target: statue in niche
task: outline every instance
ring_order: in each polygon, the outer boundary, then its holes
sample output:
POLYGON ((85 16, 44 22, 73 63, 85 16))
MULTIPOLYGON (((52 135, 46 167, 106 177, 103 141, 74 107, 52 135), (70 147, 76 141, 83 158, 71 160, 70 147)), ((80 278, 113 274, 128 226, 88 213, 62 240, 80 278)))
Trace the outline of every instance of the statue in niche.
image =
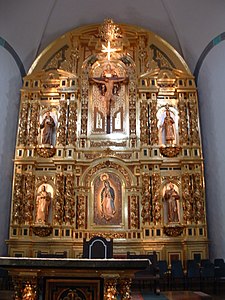
POLYGON ((106 109, 106 131, 108 135, 110 132, 110 125, 111 107, 113 106, 115 99, 115 95, 118 95, 118 91, 119 87, 118 83, 120 82, 124 82, 126 78, 124 77, 118 77, 118 76, 115 70, 111 67, 110 63, 106 65, 106 69, 102 72, 102 77, 98 78, 93 77, 92 80, 97 83, 101 84, 100 91, 105 103, 106 109))
POLYGON ((53 118, 50 114, 50 111, 48 111, 45 115, 45 116, 40 126, 41 129, 43 129, 42 132, 42 144, 54 145, 53 144, 53 130, 55 126, 55 123, 53 118))
POLYGON ((115 207, 115 193, 113 188, 110 184, 109 177, 107 174, 103 174, 101 177, 102 182, 103 180, 104 186, 101 192, 101 210, 102 218, 103 216, 106 220, 110 220, 113 217, 116 212, 115 207))
POLYGON ((170 114, 170 111, 167 107, 166 110, 166 115, 164 119, 163 123, 161 127, 164 132, 164 133, 166 144, 173 144, 173 143, 175 140, 175 122, 173 118, 172 118, 170 114))
POLYGON ((164 199, 167 204, 167 212, 168 222, 171 223, 176 223, 180 221, 180 217, 179 202, 180 197, 178 193, 175 189, 174 184, 170 182, 167 187, 164 193, 164 199))
POLYGON ((46 191, 46 185, 42 184, 41 188, 37 195, 36 200, 36 211, 35 224, 45 225, 48 221, 49 212, 49 208, 51 203, 51 193, 46 191))

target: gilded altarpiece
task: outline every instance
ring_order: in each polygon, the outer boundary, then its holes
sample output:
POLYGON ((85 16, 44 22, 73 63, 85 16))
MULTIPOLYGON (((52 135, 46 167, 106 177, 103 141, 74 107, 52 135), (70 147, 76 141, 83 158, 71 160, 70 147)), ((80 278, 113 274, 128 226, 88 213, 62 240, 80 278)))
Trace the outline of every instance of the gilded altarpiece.
POLYGON ((78 258, 82 256, 83 239, 95 236, 102 236, 114 239, 114 255, 118 257, 125 255, 127 251, 139 254, 147 254, 156 251, 158 258, 170 260, 175 256, 184 260, 199 255, 203 258, 208 257, 208 248, 202 151, 200 137, 197 93, 194 78, 181 56, 166 42, 146 29, 123 24, 116 24, 110 19, 106 19, 103 24, 86 26, 74 30, 64 35, 54 42, 36 59, 24 81, 21 91, 21 99, 15 161, 10 228, 10 234, 8 242, 9 255, 36 257, 38 251, 48 254, 60 254, 66 250, 68 257, 78 258))

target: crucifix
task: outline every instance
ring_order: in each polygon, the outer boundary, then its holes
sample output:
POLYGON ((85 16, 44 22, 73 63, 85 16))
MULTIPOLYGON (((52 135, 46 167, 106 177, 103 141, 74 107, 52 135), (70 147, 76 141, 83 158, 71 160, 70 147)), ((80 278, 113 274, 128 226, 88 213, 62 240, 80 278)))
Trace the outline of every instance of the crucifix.
POLYGON ((106 88, 106 90, 103 95, 103 98, 105 102, 106 108, 106 131, 108 135, 110 132, 110 118, 111 112, 112 102, 115 101, 114 96, 114 89, 115 85, 113 84, 120 82, 125 81, 126 78, 124 77, 118 77, 117 75, 112 69, 110 64, 107 64, 107 66, 103 73, 103 76, 99 78, 94 78, 93 76, 92 80, 97 83, 104 84, 104 85, 106 88))

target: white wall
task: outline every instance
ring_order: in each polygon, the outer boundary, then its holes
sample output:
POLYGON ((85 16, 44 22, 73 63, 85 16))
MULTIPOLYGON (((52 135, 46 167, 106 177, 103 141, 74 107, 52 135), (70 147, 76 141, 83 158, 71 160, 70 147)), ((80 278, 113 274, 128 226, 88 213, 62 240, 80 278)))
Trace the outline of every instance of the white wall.
POLYGON ((205 160, 205 170, 206 192, 207 205, 208 229, 210 242, 210 251, 211 257, 225 257, 225 69, 224 65, 225 59, 225 40, 212 49, 206 57, 200 70, 198 83, 199 93, 199 102, 202 130, 203 151, 205 160))
POLYGON ((0 46, 0 64, 1 68, 0 85, 0 208, 0 255, 6 255, 7 251, 5 241, 8 237, 8 228, 10 217, 11 191, 12 185, 12 174, 14 153, 16 136, 20 94, 21 83, 22 83, 19 70, 11 55, 4 49, 0 46))

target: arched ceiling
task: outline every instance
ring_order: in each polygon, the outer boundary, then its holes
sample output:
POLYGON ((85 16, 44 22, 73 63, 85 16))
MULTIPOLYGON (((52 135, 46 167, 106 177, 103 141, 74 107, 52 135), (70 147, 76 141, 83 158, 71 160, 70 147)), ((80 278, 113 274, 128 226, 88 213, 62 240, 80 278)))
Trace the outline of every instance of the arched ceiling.
POLYGON ((225 19, 225 2, 221 0, 188 0, 138 0, 113 0, 109 1, 101 0, 54 0, 42 1, 28 0, 15 1, 2 0, 0 3, 0 37, 7 41, 15 51, 20 58, 26 70, 27 71, 39 53, 57 38, 67 32, 77 27, 90 24, 98 24, 103 22, 105 18, 112 18, 115 22, 140 26, 154 32, 170 43, 184 58, 193 72, 199 58, 204 49, 209 42, 224 31, 225 19))

